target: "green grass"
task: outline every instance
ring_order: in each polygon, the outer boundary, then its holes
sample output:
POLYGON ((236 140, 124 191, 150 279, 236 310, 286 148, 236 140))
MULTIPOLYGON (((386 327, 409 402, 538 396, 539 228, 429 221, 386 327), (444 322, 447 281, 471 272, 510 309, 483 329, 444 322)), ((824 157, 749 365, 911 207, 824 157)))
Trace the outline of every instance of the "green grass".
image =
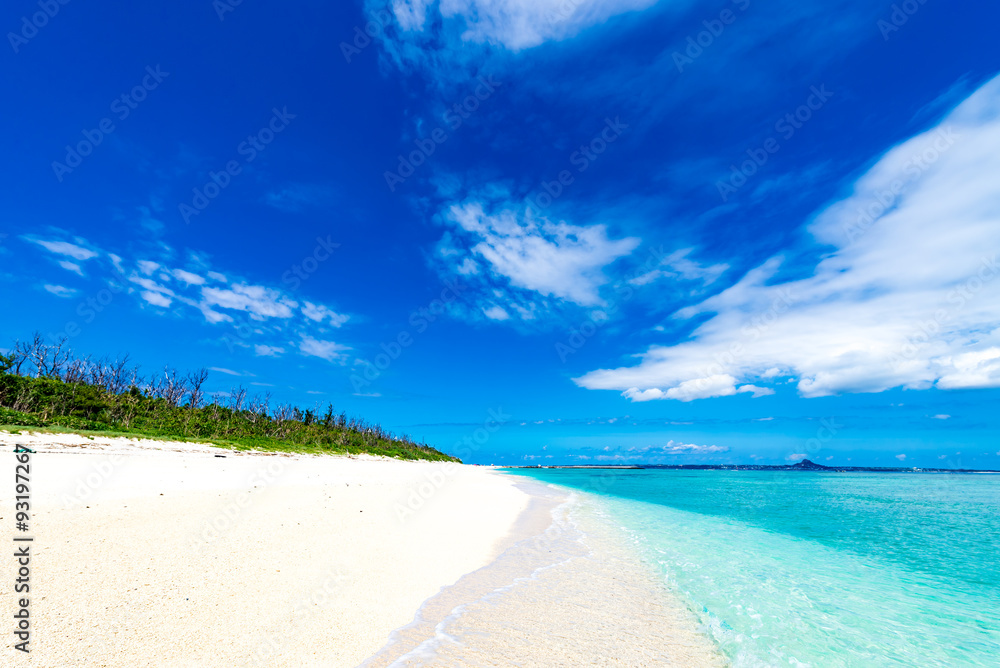
MULTIPOLYGON (((406 449, 398 448, 321 446, 317 444, 294 443, 272 438, 253 438, 236 441, 217 438, 198 438, 149 432, 102 429, 87 430, 79 428, 71 428, 54 425, 41 427, 21 424, 8 424, 0 423, 0 430, 15 434, 28 432, 62 434, 74 434, 93 439, 94 437, 152 439, 205 444, 222 449, 241 451, 277 452, 321 455, 325 454, 342 455, 368 454, 403 459, 426 459, 446 461, 459 461, 446 455, 439 457, 418 457, 406 449)), ((428 456, 433 453, 442 454, 429 447, 428 456)))
POLYGON ((405 436, 397 437, 380 426, 334 411, 331 404, 323 414, 286 405, 271 410, 266 401, 247 400, 244 392, 226 406, 216 403, 203 405, 197 393, 182 385, 180 392, 166 392, 162 384, 150 383, 140 388, 135 380, 124 391, 114 392, 98 382, 89 382, 83 372, 70 378, 69 374, 27 375, 12 373, 12 358, 0 355, 0 425, 9 431, 32 430, 93 436, 134 437, 206 443, 222 448, 271 452, 350 455, 365 454, 412 460, 460 461, 425 444, 418 443, 405 436))

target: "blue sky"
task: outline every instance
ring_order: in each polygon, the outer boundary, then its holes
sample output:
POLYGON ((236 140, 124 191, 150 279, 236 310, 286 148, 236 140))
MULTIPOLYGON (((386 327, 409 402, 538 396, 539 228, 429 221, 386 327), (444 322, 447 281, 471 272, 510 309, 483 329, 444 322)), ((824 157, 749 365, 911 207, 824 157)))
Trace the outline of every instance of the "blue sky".
POLYGON ((652 2, 648 0, 520 0, 378 3, 147 3, 126 7, 18 1, 7 5, 3 19, 8 45, 0 78, 8 104, 2 146, 3 213, 0 221, 1 347, 37 329, 87 355, 131 353, 148 374, 165 365, 211 368, 212 391, 242 385, 305 406, 330 402, 477 463, 788 462, 805 456, 822 463, 1000 468, 1000 282, 996 265, 1000 242, 1000 53, 993 30, 1000 13, 993 3, 652 2))

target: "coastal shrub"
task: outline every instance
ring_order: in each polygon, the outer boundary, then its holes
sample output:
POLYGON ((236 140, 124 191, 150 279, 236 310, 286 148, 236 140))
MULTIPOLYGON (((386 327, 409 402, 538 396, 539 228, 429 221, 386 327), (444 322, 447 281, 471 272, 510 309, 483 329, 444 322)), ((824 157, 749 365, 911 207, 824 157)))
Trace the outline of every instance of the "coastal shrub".
POLYGON ((408 459, 459 461, 425 444, 417 443, 405 436, 397 436, 379 426, 334 410, 332 403, 322 413, 285 404, 272 405, 271 396, 249 396, 245 388, 233 388, 224 399, 218 394, 208 403, 203 388, 209 373, 204 370, 183 374, 169 367, 150 377, 144 377, 126 356, 114 359, 77 358, 62 342, 50 343, 37 333, 28 341, 16 341, 8 355, 0 355, 0 424, 29 427, 59 427, 72 430, 110 432, 162 438, 206 441, 233 448, 278 451, 355 454, 365 453, 408 459))

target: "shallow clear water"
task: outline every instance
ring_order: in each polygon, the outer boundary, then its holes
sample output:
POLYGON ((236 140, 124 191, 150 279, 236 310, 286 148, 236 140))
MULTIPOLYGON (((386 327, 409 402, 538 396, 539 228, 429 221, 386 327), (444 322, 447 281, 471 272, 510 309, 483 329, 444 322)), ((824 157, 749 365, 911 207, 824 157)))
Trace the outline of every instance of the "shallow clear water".
POLYGON ((697 615, 734 666, 1000 666, 1000 588, 995 571, 1000 558, 1000 476, 912 474, 706 471, 521 469, 509 471, 594 494, 647 560, 658 566, 663 577, 697 615))

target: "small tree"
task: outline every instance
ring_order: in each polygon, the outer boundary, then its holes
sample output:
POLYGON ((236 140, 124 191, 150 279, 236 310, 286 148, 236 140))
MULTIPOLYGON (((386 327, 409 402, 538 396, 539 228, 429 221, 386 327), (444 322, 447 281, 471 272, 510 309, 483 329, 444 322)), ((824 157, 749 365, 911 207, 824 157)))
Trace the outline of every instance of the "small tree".
POLYGON ((202 388, 208 377, 208 371, 203 368, 187 375, 189 406, 192 411, 199 408, 204 398, 204 392, 202 388))

